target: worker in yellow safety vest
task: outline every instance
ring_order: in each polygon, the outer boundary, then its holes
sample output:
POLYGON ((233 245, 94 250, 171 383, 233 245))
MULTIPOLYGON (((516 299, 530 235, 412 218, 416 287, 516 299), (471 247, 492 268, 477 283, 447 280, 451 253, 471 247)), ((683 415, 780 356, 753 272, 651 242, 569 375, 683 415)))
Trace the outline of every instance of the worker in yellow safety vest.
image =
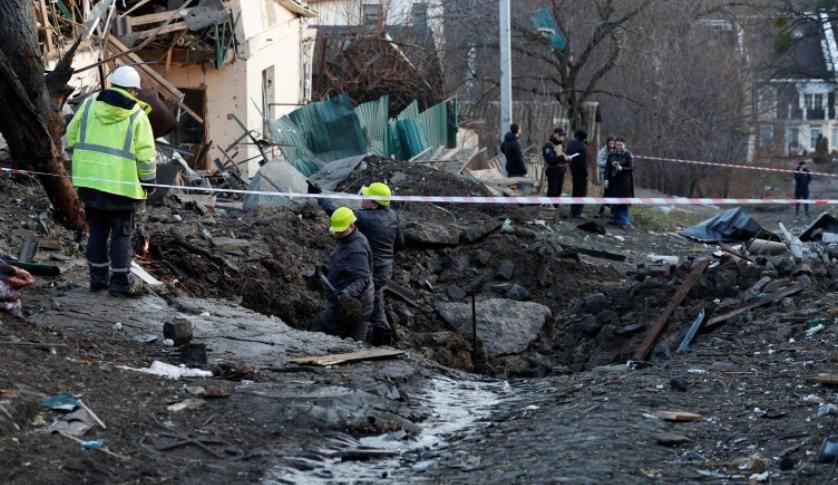
POLYGON ((133 67, 123 66, 113 70, 108 79, 111 87, 85 100, 80 106, 67 128, 67 145, 73 149, 72 166, 73 183, 78 189, 80 199, 84 203, 89 230, 89 236, 86 254, 90 271, 90 291, 96 292, 108 289, 112 296, 137 297, 143 293, 141 284, 136 286, 130 276, 131 258, 131 241, 136 211, 143 208, 149 190, 141 184, 156 183, 156 151, 153 133, 148 117, 151 108, 136 97, 141 87, 140 75, 133 67))

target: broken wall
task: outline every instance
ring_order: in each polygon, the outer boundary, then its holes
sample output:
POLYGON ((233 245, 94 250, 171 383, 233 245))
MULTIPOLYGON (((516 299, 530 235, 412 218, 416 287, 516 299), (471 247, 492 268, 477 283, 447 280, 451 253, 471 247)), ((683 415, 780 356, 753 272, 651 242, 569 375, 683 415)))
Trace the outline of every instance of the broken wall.
MULTIPOLYGON (((227 119, 228 113, 234 113, 247 126, 263 136, 263 108, 265 98, 279 104, 272 107, 270 119, 293 111, 304 99, 305 77, 310 71, 305 70, 303 52, 305 40, 309 34, 304 27, 303 20, 273 0, 241 0, 233 7, 234 15, 242 12, 237 31, 240 46, 237 61, 219 70, 199 65, 172 65, 169 70, 169 80, 179 89, 206 89, 206 106, 207 140, 226 147, 244 133, 236 121, 227 119), (267 85, 263 81, 263 72, 272 69, 274 82, 267 85)), ((243 173, 253 177, 259 167, 259 149, 251 144, 240 145, 237 161, 251 160, 241 167, 243 173)), ((210 158, 223 158, 219 150, 214 147, 210 152, 210 158)), ((154 67, 161 73, 166 69, 159 64, 154 67)))

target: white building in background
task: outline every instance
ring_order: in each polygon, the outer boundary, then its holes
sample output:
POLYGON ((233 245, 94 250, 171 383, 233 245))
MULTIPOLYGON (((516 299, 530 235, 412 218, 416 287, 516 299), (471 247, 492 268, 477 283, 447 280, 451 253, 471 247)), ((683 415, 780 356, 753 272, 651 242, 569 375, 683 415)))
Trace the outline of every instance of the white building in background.
POLYGON ((444 41, 443 18, 444 9, 442 0, 308 0, 307 5, 318 14, 317 18, 312 20, 311 25, 334 26, 377 25, 426 27, 431 29, 437 47, 441 50, 444 41))

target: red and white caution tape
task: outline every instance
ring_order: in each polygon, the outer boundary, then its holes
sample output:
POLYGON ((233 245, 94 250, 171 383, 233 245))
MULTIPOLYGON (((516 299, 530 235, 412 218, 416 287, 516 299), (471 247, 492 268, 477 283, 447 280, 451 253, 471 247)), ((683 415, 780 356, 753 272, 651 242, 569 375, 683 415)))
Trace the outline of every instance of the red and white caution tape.
MULTIPOLYGON (((682 205, 792 205, 801 203, 815 205, 838 205, 838 199, 814 199, 810 200, 788 199, 724 198, 691 198, 671 197, 659 198, 565 197, 524 196, 514 197, 488 196, 431 196, 393 195, 389 199, 395 202, 414 202, 456 204, 533 205, 642 205, 659 206, 682 205)), ((330 193, 316 194, 274 191, 263 191, 205 187, 192 187, 176 185, 141 183, 144 187, 182 190, 186 192, 225 194, 254 195, 272 197, 349 200, 361 200, 369 198, 359 194, 330 193)), ((0 168, 4 172, 30 174, 28 175, 58 177, 58 175, 48 173, 5 168, 0 168)), ((76 180, 82 180, 123 184, 134 184, 129 182, 89 177, 76 177, 76 180)))
MULTIPOLYGON (((712 162, 680 159, 635 155, 634 158, 638 159, 669 162, 695 165, 719 167, 741 169, 779 173, 793 174, 797 171, 790 169, 786 169, 767 167, 754 165, 731 164, 716 162, 712 162)), ((814 176, 833 177, 838 177, 837 173, 813 172, 810 171, 809 174, 814 176)))

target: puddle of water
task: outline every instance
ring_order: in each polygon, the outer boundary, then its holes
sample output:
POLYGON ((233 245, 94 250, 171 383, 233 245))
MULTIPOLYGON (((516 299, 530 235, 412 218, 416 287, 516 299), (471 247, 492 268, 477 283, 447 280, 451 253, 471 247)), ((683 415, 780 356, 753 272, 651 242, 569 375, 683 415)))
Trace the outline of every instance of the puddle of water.
POLYGON ((507 382, 490 383, 454 380, 440 377, 431 380, 421 393, 413 396, 429 413, 428 419, 421 423, 422 431, 414 438, 407 440, 399 440, 400 436, 391 434, 365 438, 352 442, 334 440, 321 449, 314 452, 317 458, 301 457, 287 459, 267 472, 262 482, 266 485, 281 484, 359 483, 368 483, 406 474, 420 475, 434 463, 428 460, 413 464, 403 463, 401 458, 405 453, 426 450, 443 449, 447 447, 446 438, 450 435, 467 433, 476 429, 479 420, 489 417, 491 412, 512 390, 507 382), (393 457, 367 461, 341 461, 341 452, 364 447, 391 451, 399 454, 393 457))

